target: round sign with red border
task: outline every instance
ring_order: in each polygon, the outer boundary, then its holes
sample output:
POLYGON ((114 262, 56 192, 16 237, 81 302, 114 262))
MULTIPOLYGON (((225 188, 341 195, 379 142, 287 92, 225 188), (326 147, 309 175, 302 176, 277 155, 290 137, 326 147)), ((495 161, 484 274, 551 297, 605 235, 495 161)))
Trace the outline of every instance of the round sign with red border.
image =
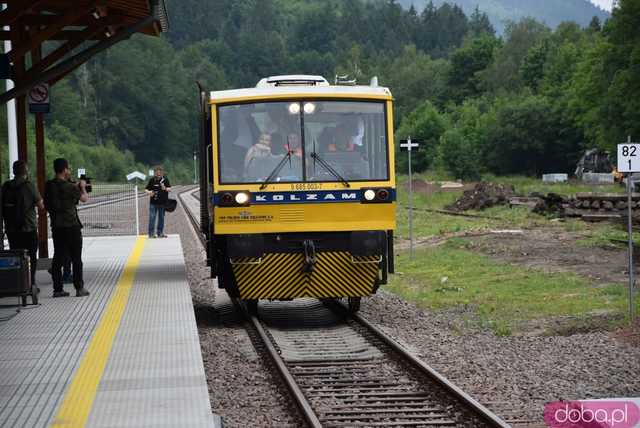
POLYGON ((28 97, 30 104, 45 104, 49 103, 49 85, 44 83, 35 86, 30 89, 28 97))

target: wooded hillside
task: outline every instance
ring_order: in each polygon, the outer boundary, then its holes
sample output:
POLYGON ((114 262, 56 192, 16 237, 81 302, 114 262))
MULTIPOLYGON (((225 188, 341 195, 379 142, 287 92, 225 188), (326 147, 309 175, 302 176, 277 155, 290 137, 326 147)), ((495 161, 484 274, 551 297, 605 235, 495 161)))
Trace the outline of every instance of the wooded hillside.
MULTIPOLYGON (((640 0, 623 0, 605 25, 596 17, 585 27, 566 22, 554 30, 530 18, 507 24, 504 35, 497 36, 487 14, 477 9, 468 15, 459 7, 447 3, 422 10, 403 8, 397 1, 327 0, 166 0, 171 20, 171 31, 163 38, 135 37, 100 55, 53 88, 52 113, 46 117, 49 157, 63 154, 94 171, 90 174, 104 180, 120 180, 124 171, 163 162, 173 177, 187 182, 193 176, 192 158, 197 142, 197 79, 209 90, 253 86, 261 77, 277 74, 303 73, 322 74, 330 80, 337 74, 348 74, 363 83, 378 75, 380 84, 390 87, 395 97, 397 136, 423 137, 429 146, 417 159, 417 169, 441 168, 456 176, 477 176, 483 172, 508 173, 569 172, 583 148, 595 146, 610 148, 630 134, 639 135, 640 0)), ((0 129, 0 138, 6 141, 6 129, 0 129)), ((6 160, 6 144, 0 154, 6 160)), ((0 117, 1 128, 7 123, 0 117)))

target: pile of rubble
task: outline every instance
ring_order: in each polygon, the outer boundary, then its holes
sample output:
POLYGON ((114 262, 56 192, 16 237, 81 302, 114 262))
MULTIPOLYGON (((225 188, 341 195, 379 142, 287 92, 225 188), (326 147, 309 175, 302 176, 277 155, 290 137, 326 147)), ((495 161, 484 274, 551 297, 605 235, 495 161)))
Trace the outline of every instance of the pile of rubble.
POLYGON ((508 204, 511 197, 515 197, 515 191, 514 186, 482 182, 475 185, 473 189, 466 190, 460 198, 446 209, 452 211, 460 212, 468 210, 479 210, 502 204, 508 204))
MULTIPOLYGON (((586 220, 594 221, 610 219, 617 219, 626 217, 628 208, 627 195, 623 193, 579 193, 571 197, 566 197, 556 193, 541 194, 533 193, 528 196, 517 196, 513 186, 483 182, 477 184, 473 189, 465 191, 460 198, 445 209, 455 212, 461 212, 469 210, 481 210, 495 205, 524 206, 539 214, 561 217, 581 217, 586 220)), ((633 193, 631 208, 635 210, 634 217, 640 219, 640 193, 633 193)))

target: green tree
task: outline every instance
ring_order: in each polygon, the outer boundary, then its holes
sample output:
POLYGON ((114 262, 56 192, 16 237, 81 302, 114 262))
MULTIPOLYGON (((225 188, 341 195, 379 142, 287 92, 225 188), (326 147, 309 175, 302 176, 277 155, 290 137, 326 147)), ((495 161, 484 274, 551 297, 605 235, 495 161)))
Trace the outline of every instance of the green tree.
POLYGON ((482 92, 481 81, 477 74, 486 68, 492 63, 494 56, 494 52, 500 46, 500 41, 486 33, 471 39, 467 39, 463 46, 455 50, 451 57, 451 66, 447 81, 448 86, 451 88, 451 98, 458 103, 469 97, 474 97, 478 95, 482 92))
POLYGON ((543 39, 549 36, 550 30, 545 26, 530 18, 526 18, 517 23, 508 23, 506 30, 506 41, 500 49, 495 53, 495 60, 486 70, 482 71, 481 76, 485 88, 493 93, 497 93, 502 90, 509 92, 514 92, 520 90, 524 85, 520 71, 526 56, 530 48, 535 45, 543 39))
MULTIPOLYGON (((407 115, 396 132, 395 140, 399 142, 401 139, 405 139, 409 137, 422 140, 422 146, 419 151, 412 153, 412 166, 416 172, 423 171, 432 166, 436 157, 440 138, 447 127, 447 122, 445 117, 439 113, 435 106, 427 100, 416 109, 407 115)), ((396 167, 398 171, 407 171, 407 156, 396 154, 396 167)), ((399 149, 399 143, 395 146, 399 149)))
POLYGON ((495 36, 495 30, 488 17, 486 13, 482 12, 481 14, 479 7, 476 5, 474 11, 469 18, 468 35, 472 37, 477 37, 483 35, 495 36))
POLYGON ((394 107, 394 120, 397 126, 400 120, 426 100, 430 100, 437 105, 442 105, 447 90, 446 83, 449 67, 448 63, 443 59, 433 60, 427 55, 418 51, 413 44, 405 47, 403 53, 391 62, 376 70, 379 75, 381 84, 389 87, 397 101, 394 107))
POLYGON ((457 178, 468 180, 476 180, 480 178, 481 174, 487 171, 487 152, 491 150, 488 137, 490 127, 495 121, 495 112, 488 110, 484 100, 468 101, 452 110, 450 114, 450 122, 454 124, 444 132, 440 140, 437 155, 437 165, 452 174, 457 178))
POLYGON ((495 104, 495 121, 489 126, 487 138, 491 143, 491 148, 486 151, 487 165, 491 171, 502 174, 519 174, 538 175, 544 173, 571 172, 582 148, 582 135, 574 130, 554 108, 550 101, 541 95, 524 95, 517 97, 498 99, 495 104))

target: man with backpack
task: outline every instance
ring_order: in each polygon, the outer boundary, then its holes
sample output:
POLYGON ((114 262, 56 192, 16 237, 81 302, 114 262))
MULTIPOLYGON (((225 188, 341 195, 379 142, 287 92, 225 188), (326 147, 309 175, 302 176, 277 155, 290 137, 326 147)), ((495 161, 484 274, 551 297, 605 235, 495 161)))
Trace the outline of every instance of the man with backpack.
POLYGON ((54 293, 52 297, 65 297, 70 295, 63 288, 62 267, 66 260, 70 259, 73 266, 73 281, 77 297, 82 297, 91 294, 84 287, 82 257, 82 225, 78 216, 76 207, 79 201, 87 202, 89 198, 86 189, 87 182, 82 179, 77 183, 71 181, 71 171, 68 161, 62 158, 54 159, 53 167, 56 175, 54 179, 48 181, 45 186, 44 204, 51 217, 51 225, 54 248, 54 255, 52 263, 52 273, 54 293))
POLYGON ((43 201, 35 185, 29 180, 27 163, 19 159, 12 164, 14 179, 5 182, 2 186, 2 210, 5 228, 11 250, 25 249, 29 252, 31 268, 31 283, 35 285, 37 262, 37 254, 38 242, 36 208, 44 209, 43 201))

